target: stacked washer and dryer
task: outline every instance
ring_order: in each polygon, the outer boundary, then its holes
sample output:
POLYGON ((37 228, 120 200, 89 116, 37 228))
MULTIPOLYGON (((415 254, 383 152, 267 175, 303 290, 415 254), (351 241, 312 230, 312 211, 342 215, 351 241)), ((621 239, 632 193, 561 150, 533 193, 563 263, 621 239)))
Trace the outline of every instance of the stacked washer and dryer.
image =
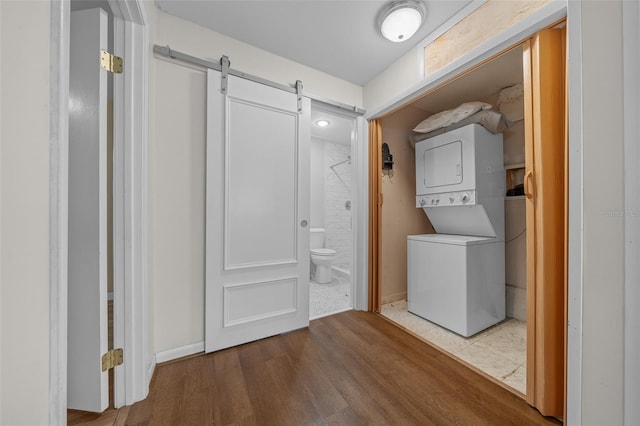
POLYGON ((505 266, 504 211, 505 175, 503 161, 503 143, 501 134, 492 134, 479 124, 471 124, 417 143, 415 147, 416 163, 416 206, 423 209, 437 233, 408 236, 408 310, 413 313, 465 337, 475 334, 505 319, 505 266))

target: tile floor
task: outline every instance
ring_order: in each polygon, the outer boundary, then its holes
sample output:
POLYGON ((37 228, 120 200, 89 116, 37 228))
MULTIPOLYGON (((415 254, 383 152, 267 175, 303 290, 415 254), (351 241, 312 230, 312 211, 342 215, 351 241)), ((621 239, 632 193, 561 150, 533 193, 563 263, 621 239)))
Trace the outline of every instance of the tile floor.
POLYGON ((502 322, 469 338, 465 338, 426 320, 407 311, 407 304, 405 300, 382 305, 382 315, 410 330, 422 338, 459 358, 525 395, 526 389, 526 323, 518 320, 509 318, 502 322))
POLYGON ((321 284, 315 283, 312 279, 310 282, 310 319, 313 319, 343 311, 351 308, 351 301, 350 297, 351 285, 349 277, 345 277, 340 275, 334 274, 333 281, 328 284, 321 284))

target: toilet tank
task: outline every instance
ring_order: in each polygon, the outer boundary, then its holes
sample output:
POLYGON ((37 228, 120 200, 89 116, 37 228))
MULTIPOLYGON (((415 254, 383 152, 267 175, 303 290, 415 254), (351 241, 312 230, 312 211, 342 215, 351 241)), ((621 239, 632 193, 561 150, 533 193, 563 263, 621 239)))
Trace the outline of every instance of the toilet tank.
POLYGON ((310 228, 310 248, 313 249, 320 248, 324 248, 325 228, 310 228))

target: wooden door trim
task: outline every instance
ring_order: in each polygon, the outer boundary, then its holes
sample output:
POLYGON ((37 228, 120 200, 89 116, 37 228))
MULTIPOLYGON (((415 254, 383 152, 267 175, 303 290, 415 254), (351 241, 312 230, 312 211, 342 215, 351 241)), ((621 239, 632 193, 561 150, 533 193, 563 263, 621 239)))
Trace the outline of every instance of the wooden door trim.
POLYGON ((564 95, 564 139, 565 143, 564 150, 564 214, 564 228, 563 232, 564 238, 564 252, 565 256, 563 276, 564 276, 564 287, 563 291, 564 295, 564 322, 566 331, 564 339, 564 373, 563 382, 564 390, 563 413, 563 419, 567 419, 567 398, 568 380, 567 376, 568 368, 568 317, 569 283, 569 182, 569 93, 568 64, 567 33, 565 29, 562 35, 563 49, 565 56, 563 61, 565 70, 564 81, 565 86, 564 95))
POLYGON ((532 64, 532 40, 527 40, 523 45, 523 70, 525 133, 525 184, 526 206, 526 235, 527 299, 527 334, 526 345, 527 355, 526 388, 527 402, 532 403, 530 396, 534 394, 535 388, 533 377, 535 377, 535 346, 536 342, 535 317, 531 320, 535 313, 536 305, 536 298, 531 296, 535 293, 536 272, 535 267, 535 241, 533 237, 536 233, 535 222, 531 219, 535 214, 534 196, 535 192, 533 173, 534 168, 533 131, 533 104, 532 97, 533 87, 532 64))
POLYGON ((535 35, 523 55, 525 78, 525 114, 526 162, 526 176, 532 176, 527 199, 527 339, 527 401, 546 415, 561 417, 564 413, 564 402, 566 398, 565 376, 566 318, 566 173, 565 154, 567 145, 565 127, 565 63, 563 29, 547 29, 535 35))
POLYGON ((374 312, 380 312, 381 308, 380 292, 381 290, 380 282, 381 270, 381 248, 382 240, 381 236, 382 218, 382 195, 381 191, 382 185, 381 178, 382 174, 381 163, 381 154, 382 140, 381 125, 379 120, 371 120, 369 123, 369 249, 369 271, 368 310, 374 312))

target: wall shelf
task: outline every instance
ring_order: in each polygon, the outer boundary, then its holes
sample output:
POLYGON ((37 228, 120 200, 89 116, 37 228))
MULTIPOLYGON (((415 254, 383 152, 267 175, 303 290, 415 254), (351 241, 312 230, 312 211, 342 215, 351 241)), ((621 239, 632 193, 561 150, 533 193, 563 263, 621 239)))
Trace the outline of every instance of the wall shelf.
POLYGON ((516 163, 518 164, 506 165, 505 164, 504 169, 507 170, 517 169, 521 168, 525 168, 525 163, 516 163))

